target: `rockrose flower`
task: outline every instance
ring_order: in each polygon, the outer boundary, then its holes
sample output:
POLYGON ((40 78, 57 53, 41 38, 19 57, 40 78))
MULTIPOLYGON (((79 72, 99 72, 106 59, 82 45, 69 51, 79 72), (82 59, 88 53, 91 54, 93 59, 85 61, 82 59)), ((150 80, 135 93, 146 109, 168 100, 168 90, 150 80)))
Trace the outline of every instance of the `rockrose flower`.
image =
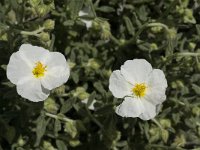
POLYGON ((158 69, 152 69, 152 67, 150 63, 143 59, 136 59, 132 60, 128 60, 121 66, 120 70, 113 71, 113 72, 110 77, 109 84, 109 88, 115 98, 124 98, 124 100, 118 107, 117 105, 116 112, 117 114, 123 117, 138 117, 144 120, 148 120, 154 118, 156 115, 158 106, 163 103, 166 99, 165 91, 166 91, 167 86, 167 82, 164 74, 162 70, 158 69))
POLYGON ((18 49, 20 50, 16 52, 11 55, 9 62, 7 66, 7 76, 10 81, 14 84, 16 84, 18 94, 27 99, 34 102, 42 101, 46 99, 49 95, 51 90, 63 84, 68 80, 70 72, 69 67, 63 54, 62 54, 58 52, 50 52, 47 50, 41 47, 35 46, 33 46, 29 44, 24 44, 18 49))

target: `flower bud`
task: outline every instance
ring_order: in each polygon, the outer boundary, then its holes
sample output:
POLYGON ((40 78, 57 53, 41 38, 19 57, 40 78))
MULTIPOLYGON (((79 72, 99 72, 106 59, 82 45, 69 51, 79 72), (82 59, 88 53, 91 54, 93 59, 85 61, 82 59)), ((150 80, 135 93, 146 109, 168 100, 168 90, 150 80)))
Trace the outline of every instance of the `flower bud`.
POLYGON ((176 12, 181 15, 184 14, 184 8, 181 6, 176 6, 176 12))
POLYGON ((171 39, 172 40, 176 38, 177 34, 177 33, 176 29, 172 28, 168 30, 167 35, 167 39, 171 39))
POLYGON ((171 145, 182 147, 185 145, 186 141, 185 136, 183 134, 176 136, 176 137, 173 144, 171 145))
POLYGON ((25 145, 26 143, 22 137, 20 136, 17 142, 17 144, 21 147, 25 145))
POLYGON ((189 48, 190 50, 194 50, 196 46, 196 43, 190 42, 189 44, 189 48))
POLYGON ((49 97, 48 99, 44 101, 44 108, 47 112, 51 113, 56 114, 59 108, 58 107, 58 103, 57 105, 53 99, 49 97))
POLYGON ((186 8, 188 6, 189 2, 189 0, 180 0, 180 3, 182 7, 186 8))
POLYGON ((79 145, 80 145, 80 141, 75 139, 69 141, 70 146, 75 147, 79 145))
POLYGON ((165 142, 163 143, 167 143, 169 136, 169 132, 166 130, 161 130, 161 134, 162 140, 165 142))
POLYGON ((69 121, 65 123, 64 130, 66 132, 73 138, 75 138, 78 133, 76 126, 76 122, 74 121, 69 121))
POLYGON ((32 5, 30 6, 36 7, 40 4, 41 0, 29 0, 29 3, 32 5))
POLYGON ((43 144, 43 149, 46 150, 56 150, 50 142, 46 141, 44 141, 43 144))
POLYGON ((103 70, 103 75, 106 77, 110 77, 110 76, 112 73, 111 69, 107 70, 103 70))
POLYGON ((46 15, 49 11, 49 7, 46 5, 39 5, 38 7, 37 5, 36 11, 38 15, 38 16, 42 17, 46 15))
POLYGON ((72 62, 69 58, 68 62, 70 69, 74 68, 76 65, 76 63, 72 62))
POLYGON ((43 32, 39 34, 40 39, 45 42, 48 42, 50 40, 50 36, 49 33, 45 32, 43 32))
POLYGON ((121 45, 124 45, 126 41, 125 39, 120 39, 119 41, 121 45))
POLYGON ((85 88, 81 87, 77 87, 74 93, 73 94, 74 96, 79 98, 81 100, 87 99, 89 97, 89 93, 86 92, 85 88))
POLYGON ((198 117, 200 116, 200 107, 195 106, 195 107, 192 108, 192 113, 198 117))
POLYGON ((91 69, 98 70, 100 68, 101 64, 102 63, 98 60, 93 58, 91 60, 90 58, 87 64, 87 66, 93 68, 91 69))
POLYGON ((149 132, 151 136, 157 135, 159 132, 158 133, 158 128, 150 128, 149 132))
POLYGON ((108 40, 109 39, 111 35, 110 28, 110 24, 106 21, 104 21, 101 25, 102 30, 101 28, 102 32, 101 33, 101 38, 104 40, 108 40))
POLYGON ((65 93, 65 85, 62 85, 58 87, 53 90, 52 89, 52 93, 54 93, 58 95, 61 95, 65 93))
POLYGON ((151 136, 150 137, 150 142, 154 142, 160 139, 160 129, 156 128, 150 128, 149 132, 151 136))
POLYGON ((170 128, 171 126, 171 121, 168 119, 160 119, 160 121, 159 121, 162 127, 165 128, 170 128))
POLYGON ((184 88, 184 83, 180 80, 176 80, 177 87, 181 89, 182 88, 184 88))
POLYGON ((160 26, 154 26, 156 27, 151 27, 151 31, 154 33, 160 33, 163 28, 160 26))
POLYGON ((196 22, 195 18, 194 18, 192 9, 185 9, 184 15, 183 19, 184 23, 190 23, 195 24, 196 22))
POLYGON ((54 29, 55 23, 55 21, 51 19, 47 19, 44 23, 43 26, 46 30, 50 30, 54 29))
POLYGON ((100 30, 101 28, 100 21, 99 23, 98 19, 94 19, 94 21, 92 23, 92 28, 96 30, 100 30))
POLYGON ((158 47, 156 43, 151 43, 150 46, 150 50, 154 51, 152 50, 158 50, 158 47))
POLYGON ((3 41, 7 41, 8 39, 8 34, 6 33, 2 34, 0 34, 0 40, 3 41))

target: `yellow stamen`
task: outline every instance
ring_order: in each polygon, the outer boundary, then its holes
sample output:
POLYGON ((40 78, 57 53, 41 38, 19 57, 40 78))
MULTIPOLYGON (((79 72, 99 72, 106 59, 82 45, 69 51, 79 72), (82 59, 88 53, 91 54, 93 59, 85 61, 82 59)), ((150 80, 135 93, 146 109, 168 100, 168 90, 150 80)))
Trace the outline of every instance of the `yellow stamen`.
POLYGON ((39 61, 36 63, 36 65, 32 71, 33 75, 37 78, 43 77, 45 73, 46 69, 46 66, 44 65, 39 61))
POLYGON ((135 85, 132 90, 133 94, 138 97, 141 97, 145 96, 147 88, 147 87, 145 83, 140 83, 142 84, 135 84, 135 85))

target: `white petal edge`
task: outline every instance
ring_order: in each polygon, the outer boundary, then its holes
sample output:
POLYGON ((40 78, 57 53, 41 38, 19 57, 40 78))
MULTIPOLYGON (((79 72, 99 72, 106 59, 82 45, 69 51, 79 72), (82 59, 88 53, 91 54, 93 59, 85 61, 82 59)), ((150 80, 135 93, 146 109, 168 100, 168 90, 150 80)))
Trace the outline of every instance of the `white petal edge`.
POLYGON ((68 64, 63 54, 62 54, 58 52, 50 52, 49 56, 46 62, 47 70, 45 75, 41 80, 43 86, 48 89, 51 90, 62 85, 62 84, 66 83, 69 77, 70 73, 70 69, 68 64))
POLYGON ((141 100, 130 97, 125 97, 125 100, 118 106, 117 106, 115 111, 119 116, 126 117, 139 117, 144 111, 143 102, 142 104, 141 100))
POLYGON ((36 102, 43 101, 48 98, 48 97, 50 93, 50 91, 41 86, 40 80, 35 79, 32 77, 28 77, 21 80, 17 83, 17 93, 22 96, 22 97, 27 99, 33 102, 36 102))
POLYGON ((109 82, 109 89, 112 93, 114 97, 118 98, 122 98, 126 96, 131 95, 131 91, 132 85, 127 82, 121 74, 119 70, 115 70, 117 71, 113 71, 110 77, 109 82))
POLYGON ((148 101, 152 102, 154 105, 159 104, 160 104, 166 100, 166 96, 165 94, 167 86, 167 81, 164 74, 162 70, 158 69, 154 69, 150 75, 148 81, 148 90, 146 96, 144 98, 148 101))
POLYGON ((38 46, 34 46, 30 44, 22 44, 19 49, 19 53, 21 57, 22 58, 23 58, 26 63, 30 65, 30 67, 32 67, 33 68, 38 61, 39 61, 44 64, 45 64, 46 60, 48 57, 50 52, 49 51, 49 50, 43 48, 38 46))
POLYGON ((159 88, 166 89, 168 85, 167 86, 167 81, 166 79, 163 71, 159 69, 153 69, 153 70, 149 76, 148 83, 149 86, 151 87, 155 87, 159 88))
POLYGON ((141 102, 144 108, 144 109, 143 113, 139 116, 140 119, 145 120, 149 120, 153 118, 157 115, 157 111, 156 106, 149 102, 143 99, 142 98, 141 102))
POLYGON ((128 60, 124 63, 125 64, 121 66, 121 73, 127 81, 132 83, 133 84, 138 83, 142 83, 147 82, 145 81, 149 78, 148 77, 152 70, 152 68, 151 64, 144 59, 134 59, 132 60, 128 60))
POLYGON ((10 58, 9 62, 7 66, 7 77, 13 84, 17 84, 17 83, 19 80, 24 78, 28 76, 31 76, 31 69, 32 69, 24 60, 20 55, 19 52, 16 52, 12 54, 10 58))

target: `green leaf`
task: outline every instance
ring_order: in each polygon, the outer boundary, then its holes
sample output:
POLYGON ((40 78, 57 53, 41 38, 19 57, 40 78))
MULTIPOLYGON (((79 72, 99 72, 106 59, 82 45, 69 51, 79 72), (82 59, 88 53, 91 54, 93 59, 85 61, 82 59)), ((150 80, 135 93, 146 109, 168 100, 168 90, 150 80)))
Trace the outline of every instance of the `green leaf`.
POLYGON ((114 112, 114 108, 112 104, 108 105, 104 105, 106 106, 100 108, 95 111, 95 114, 105 115, 105 114, 109 115, 107 114, 112 114, 114 112))
POLYGON ((93 93, 92 91, 92 95, 91 93, 88 99, 87 106, 90 106, 95 98, 96 94, 95 90, 93 93))
POLYGON ((68 100, 64 102, 61 108, 60 113, 64 114, 68 112, 72 107, 73 105, 74 99, 68 99, 68 100))
POLYGON ((115 12, 115 9, 109 6, 100 6, 102 7, 98 7, 96 10, 107 13, 114 12, 115 12))
POLYGON ((56 140, 56 143, 58 150, 68 150, 67 147, 64 142, 60 140, 56 140))
POLYGON ((60 120, 56 119, 54 123, 54 132, 55 136, 57 136, 59 131, 61 130, 61 124, 60 120))
POLYGON ((47 126, 50 120, 51 119, 46 120, 45 117, 46 116, 42 113, 38 118, 36 122, 37 126, 36 127, 36 141, 34 146, 37 147, 40 143, 41 139, 45 133, 46 129, 47 126))
POLYGON ((192 84, 192 88, 195 92, 196 94, 200 95, 200 86, 196 85, 197 84, 192 84))
POLYGON ((105 91, 102 84, 100 83, 102 82, 96 82, 95 81, 94 86, 98 92, 103 93, 101 94, 105 93, 105 91))
POLYGON ((72 0, 69 2, 69 6, 68 6, 70 10, 71 16, 72 19, 76 19, 80 10, 82 9, 84 0, 72 0))
POLYGON ((130 35, 134 36, 135 34, 135 29, 130 19, 126 16, 125 15, 124 19, 127 29, 130 35))

